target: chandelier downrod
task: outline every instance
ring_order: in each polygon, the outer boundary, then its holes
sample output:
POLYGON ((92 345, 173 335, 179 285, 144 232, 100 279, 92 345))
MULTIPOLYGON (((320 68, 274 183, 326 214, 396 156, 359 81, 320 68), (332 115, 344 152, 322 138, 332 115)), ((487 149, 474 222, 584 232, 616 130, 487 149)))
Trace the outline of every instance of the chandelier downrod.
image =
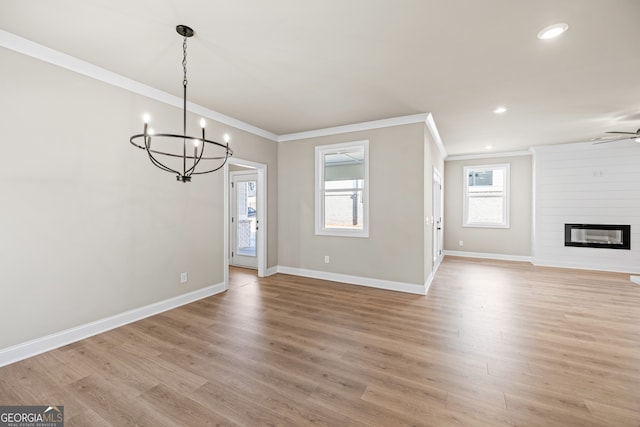
POLYGON ((229 137, 225 134, 225 144, 206 139, 205 132, 206 123, 204 119, 199 120, 202 131, 202 137, 187 136, 187 39, 194 35, 193 29, 184 25, 177 25, 176 30, 183 38, 183 135, 164 133, 154 133, 149 126, 150 117, 145 113, 144 120, 143 133, 134 135, 130 139, 130 143, 136 147, 145 150, 152 164, 165 171, 175 173, 177 181, 190 182, 192 175, 210 173, 221 169, 233 152, 228 145, 229 137), (160 161, 160 156, 168 159, 182 159, 182 171, 175 169, 160 161), (181 152, 172 152, 164 148, 169 143, 175 143, 179 140, 183 143, 181 152), (220 155, 204 156, 205 145, 220 151, 220 155), (204 170, 195 170, 202 160, 209 167, 204 170), (160 148, 151 148, 152 139, 160 142, 160 148), (188 144, 193 145, 193 155, 188 154, 188 144))

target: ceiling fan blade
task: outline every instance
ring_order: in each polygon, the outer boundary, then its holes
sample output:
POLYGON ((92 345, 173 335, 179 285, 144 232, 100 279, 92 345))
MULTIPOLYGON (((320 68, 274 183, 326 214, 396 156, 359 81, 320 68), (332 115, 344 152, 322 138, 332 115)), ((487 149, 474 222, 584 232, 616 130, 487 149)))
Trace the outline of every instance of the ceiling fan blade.
MULTIPOLYGON (((594 145, 607 143, 621 141, 626 140, 633 139, 637 138, 636 137, 634 132, 633 136, 629 136, 614 138, 602 138, 598 140, 598 139, 593 142, 594 145)), ((610 133, 612 132, 607 132, 610 133)))
POLYGON ((637 135, 637 133, 635 132, 625 132, 613 131, 605 132, 605 133, 618 134, 622 134, 637 135))

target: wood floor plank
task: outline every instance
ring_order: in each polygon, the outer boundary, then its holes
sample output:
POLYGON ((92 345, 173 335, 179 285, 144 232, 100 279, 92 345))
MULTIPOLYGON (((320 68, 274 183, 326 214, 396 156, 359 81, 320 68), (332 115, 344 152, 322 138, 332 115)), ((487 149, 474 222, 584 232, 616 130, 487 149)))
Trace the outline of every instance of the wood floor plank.
POLYGON ((113 425, 105 420, 95 412, 90 409, 85 409, 84 411, 75 413, 74 415, 68 415, 65 410, 65 427, 84 427, 88 426, 95 427, 109 427, 113 425))
POLYGON ((205 405, 214 405, 217 412, 239 425, 247 426, 254 425, 265 425, 294 426, 298 424, 287 415, 282 415, 280 411, 274 407, 275 401, 284 402, 289 405, 297 405, 296 400, 287 400, 274 396, 271 401, 271 405, 263 405, 266 396, 272 397, 274 395, 259 387, 255 387, 251 382, 233 382, 227 381, 223 383, 215 381, 206 383, 192 394, 193 399, 205 405))
MULTIPOLYGON (((130 425, 141 426, 171 426, 175 424, 161 414, 157 408, 145 404, 144 400, 139 398, 133 399, 122 392, 122 385, 115 380, 110 381, 98 375, 83 378, 70 385, 71 389, 75 391, 78 398, 85 405, 94 411, 103 420, 114 426, 126 426, 130 425)), ((65 417, 69 405, 65 404, 65 417)))
POLYGON ((184 394, 177 393, 165 385, 161 383, 142 394, 140 398, 150 403, 169 423, 174 425, 203 426, 240 426, 229 419, 221 415, 216 412, 213 405, 207 406, 202 405, 184 394))
MULTIPOLYGON (((446 405, 447 411, 451 419, 456 420, 460 425, 469 426, 488 426, 486 427, 514 426, 519 425, 508 412, 506 408, 506 402, 502 393, 502 402, 499 404, 488 404, 485 402, 477 399, 472 395, 462 395, 456 392, 448 393, 446 405)), ((537 425, 532 422, 524 425, 531 427, 537 425)))
POLYGON ((638 420, 638 414, 636 411, 632 411, 600 402, 585 400, 586 404, 594 418, 604 425, 605 424, 614 425, 620 427, 636 427, 639 425, 638 420))
POLYGON ((259 425, 290 426, 313 425, 350 426, 640 426, 640 289, 623 274, 537 267, 527 263, 445 257, 426 297, 279 274, 259 279, 252 270, 231 268, 228 291, 5 367, 0 368, 0 404, 25 405, 63 403, 68 426, 259 425))

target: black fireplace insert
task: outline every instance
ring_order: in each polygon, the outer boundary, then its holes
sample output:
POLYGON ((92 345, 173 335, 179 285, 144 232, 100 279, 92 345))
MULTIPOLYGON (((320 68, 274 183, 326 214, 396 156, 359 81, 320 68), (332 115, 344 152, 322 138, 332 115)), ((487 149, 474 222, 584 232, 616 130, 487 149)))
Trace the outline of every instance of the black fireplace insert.
POLYGON ((630 225, 592 224, 565 224, 565 246, 618 249, 630 250, 630 225))

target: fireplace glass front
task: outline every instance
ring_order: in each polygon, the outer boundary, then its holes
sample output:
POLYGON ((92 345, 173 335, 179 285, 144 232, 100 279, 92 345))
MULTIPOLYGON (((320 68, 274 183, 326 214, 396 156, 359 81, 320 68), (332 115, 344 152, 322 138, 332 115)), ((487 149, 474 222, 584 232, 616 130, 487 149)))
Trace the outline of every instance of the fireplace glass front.
POLYGON ((630 249, 630 225, 576 224, 565 224, 565 246, 570 246, 619 249, 630 249))

